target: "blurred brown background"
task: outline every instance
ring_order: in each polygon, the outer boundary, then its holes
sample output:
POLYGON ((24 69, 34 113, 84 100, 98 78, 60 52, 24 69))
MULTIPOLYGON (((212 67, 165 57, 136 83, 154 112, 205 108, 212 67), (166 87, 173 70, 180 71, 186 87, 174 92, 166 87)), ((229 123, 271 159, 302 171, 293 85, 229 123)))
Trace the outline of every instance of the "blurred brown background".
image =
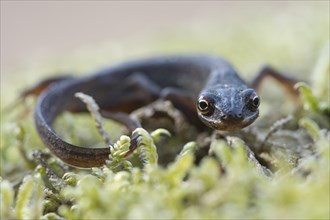
POLYGON ((242 22, 242 26, 249 17, 258 15, 267 19, 268 14, 279 15, 289 6, 293 7, 302 5, 308 8, 312 5, 319 4, 325 7, 329 5, 329 1, 293 1, 289 2, 281 1, 269 1, 265 2, 253 1, 232 2, 220 1, 183 1, 179 2, 173 1, 86 1, 1 1, 1 76, 22 63, 31 61, 32 57, 40 57, 51 54, 55 56, 63 55, 87 45, 98 45, 103 42, 120 42, 147 37, 155 33, 160 33, 195 25, 211 23, 231 24, 231 22, 242 22))
POLYGON ((170 1, 159 1, 155 2, 149 1, 72 1, 68 2, 60 1, 5 1, 1 0, 1 75, 32 56, 46 54, 58 54, 67 53, 78 48, 82 45, 90 45, 105 41, 123 41, 124 39, 147 35, 153 32, 163 32, 176 26, 183 26, 207 20, 221 22, 226 22, 240 18, 248 17, 250 13, 264 13, 264 10, 275 10, 279 13, 287 7, 288 2, 221 2, 211 1, 207 2, 185 1, 180 2, 170 1))

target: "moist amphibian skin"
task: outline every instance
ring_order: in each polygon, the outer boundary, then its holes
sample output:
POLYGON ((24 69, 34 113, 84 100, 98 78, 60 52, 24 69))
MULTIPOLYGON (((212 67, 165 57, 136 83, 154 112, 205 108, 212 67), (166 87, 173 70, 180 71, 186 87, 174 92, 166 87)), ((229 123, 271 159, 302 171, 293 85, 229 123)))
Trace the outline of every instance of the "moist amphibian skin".
MULTIPOLYGON (((53 122, 63 111, 78 112, 86 112, 86 106, 75 97, 75 93, 82 92, 93 97, 103 111, 128 113, 160 98, 170 100, 174 106, 182 112, 196 126, 207 126, 214 129, 231 131, 243 128, 254 122, 258 116, 260 100, 254 89, 248 86, 238 75, 232 66, 226 61, 216 56, 198 55, 178 55, 174 56, 158 57, 123 63, 88 75, 82 78, 64 77, 44 81, 26 93, 35 94, 41 93, 38 99, 34 117, 37 130, 44 143, 55 155, 68 164, 79 167, 89 167, 102 166, 108 157, 109 148, 93 148, 76 146, 66 142, 59 137, 51 126, 53 122)), ((261 78, 259 74, 254 84, 259 84, 261 78)), ((261 74, 265 76, 265 71, 261 74)))

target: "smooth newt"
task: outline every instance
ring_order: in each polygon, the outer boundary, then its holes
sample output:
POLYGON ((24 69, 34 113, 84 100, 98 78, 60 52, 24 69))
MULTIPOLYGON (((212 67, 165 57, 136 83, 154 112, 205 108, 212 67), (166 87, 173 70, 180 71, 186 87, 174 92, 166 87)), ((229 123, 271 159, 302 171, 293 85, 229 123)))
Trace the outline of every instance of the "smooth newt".
MULTIPOLYGON (((206 125, 216 130, 236 130, 246 127, 255 121, 259 114, 260 100, 254 89, 248 86, 238 75, 232 66, 220 57, 200 55, 171 56, 159 57, 129 62, 106 69, 82 78, 64 78, 52 84, 52 79, 43 84, 51 84, 47 89, 39 85, 44 90, 38 98, 34 116, 37 130, 44 143, 55 155, 68 164, 79 167, 93 167, 103 165, 108 158, 109 148, 92 148, 76 146, 61 139, 52 127, 52 123, 63 111, 80 112, 86 111, 86 107, 75 97, 75 93, 82 92, 93 97, 103 110, 114 112, 129 112, 154 101, 159 98, 169 99, 175 107, 182 111, 188 119, 197 124, 201 121, 206 125)), ((261 77, 254 84, 258 84, 261 77)))

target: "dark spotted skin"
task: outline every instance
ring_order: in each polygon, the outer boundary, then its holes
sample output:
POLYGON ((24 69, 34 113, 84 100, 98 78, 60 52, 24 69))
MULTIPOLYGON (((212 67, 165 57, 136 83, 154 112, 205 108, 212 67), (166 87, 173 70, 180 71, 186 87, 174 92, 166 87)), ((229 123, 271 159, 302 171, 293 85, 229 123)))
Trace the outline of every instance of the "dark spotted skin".
POLYGON ((51 85, 39 95, 34 117, 37 130, 44 143, 55 155, 68 164, 79 167, 93 167, 103 165, 109 154, 109 148, 93 148, 76 146, 66 142, 59 137, 52 127, 53 120, 64 111, 79 112, 86 111, 85 105, 73 95, 77 92, 82 92, 93 97, 102 109, 115 112, 129 112, 165 96, 169 98, 178 109, 182 110, 189 120, 200 120, 209 127, 220 130, 236 130, 248 126, 258 117, 258 98, 254 90, 249 87, 238 75, 229 63, 218 57, 212 56, 197 55, 193 56, 175 56, 159 57, 126 63, 105 69, 82 78, 67 78, 51 85), (180 96, 182 92, 186 96, 180 96))

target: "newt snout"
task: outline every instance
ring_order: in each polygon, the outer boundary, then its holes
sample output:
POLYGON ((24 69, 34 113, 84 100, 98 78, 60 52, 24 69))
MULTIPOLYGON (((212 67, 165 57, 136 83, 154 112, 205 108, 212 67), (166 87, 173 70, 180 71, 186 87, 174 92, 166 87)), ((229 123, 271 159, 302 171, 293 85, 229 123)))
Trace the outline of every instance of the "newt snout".
POLYGON ((230 112, 221 116, 220 117, 221 120, 224 121, 241 121, 243 118, 242 113, 230 112))
POLYGON ((256 93, 253 89, 249 88, 242 88, 232 87, 227 85, 225 86, 219 86, 205 90, 201 94, 199 99, 197 105, 198 114, 201 120, 208 126, 214 129, 221 130, 237 130, 245 127, 249 125, 255 121, 259 114, 258 108, 260 103, 260 100, 256 93))

